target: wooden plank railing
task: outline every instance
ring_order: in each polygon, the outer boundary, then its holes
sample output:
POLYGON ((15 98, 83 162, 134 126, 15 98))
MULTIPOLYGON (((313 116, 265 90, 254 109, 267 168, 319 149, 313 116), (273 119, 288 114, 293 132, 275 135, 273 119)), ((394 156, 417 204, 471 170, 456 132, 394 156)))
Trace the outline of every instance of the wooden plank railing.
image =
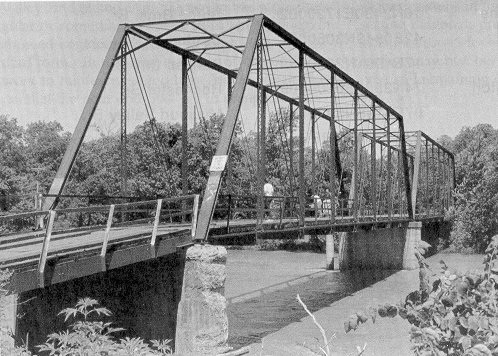
MULTIPOLYGON (((63 219, 70 214, 107 214, 106 221, 101 244, 100 255, 101 271, 107 271, 107 253, 112 235, 112 229, 118 226, 134 225, 152 221, 150 244, 151 258, 156 258, 156 251, 158 231, 161 224, 178 225, 192 230, 192 237, 194 236, 197 219, 199 200, 199 195, 188 195, 177 197, 160 199, 98 206, 66 208, 46 211, 29 212, 0 216, 0 223, 11 222, 20 219, 44 218, 48 220, 38 261, 39 286, 43 288, 45 284, 45 269, 50 250, 50 244, 53 236, 56 231, 57 219, 63 219), (119 222, 116 215, 121 212, 127 214, 129 220, 119 222), (170 205, 165 209, 165 203, 170 205), (190 223, 185 217, 190 217, 190 223), (179 203, 176 207, 173 203, 179 203), (151 213, 154 217, 148 217, 151 213)), ((90 226, 85 226, 85 230, 99 230, 104 226, 97 223, 90 226)), ((62 229, 58 232, 69 232, 62 229)), ((76 229, 69 229, 70 233, 76 229)), ((143 230, 140 234, 143 236, 143 230)))

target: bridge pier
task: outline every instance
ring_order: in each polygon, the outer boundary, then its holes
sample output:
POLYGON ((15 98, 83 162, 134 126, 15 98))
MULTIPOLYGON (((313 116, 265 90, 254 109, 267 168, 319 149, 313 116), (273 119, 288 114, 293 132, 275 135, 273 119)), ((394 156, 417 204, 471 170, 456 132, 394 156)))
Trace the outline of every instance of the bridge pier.
POLYGON ((325 235, 326 249, 326 259, 325 268, 328 270, 332 270, 336 269, 334 264, 335 262, 334 236, 335 237, 333 233, 328 233, 330 234, 325 235))
POLYGON ((15 336, 17 329, 18 296, 18 293, 13 293, 9 294, 0 296, 0 355, 1 353, 1 348, 5 346, 9 347, 13 347, 15 343, 15 336))
POLYGON ((387 228, 371 230, 359 230, 355 232, 345 232, 340 234, 339 259, 340 270, 361 269, 414 269, 418 267, 418 262, 415 256, 415 248, 422 238, 422 222, 410 222, 399 227, 387 228))
POLYGON ((226 310, 226 300, 224 296, 224 288, 226 276, 226 269, 227 251, 223 246, 201 245, 194 245, 187 250, 185 264, 184 275, 181 298, 178 308, 178 316, 176 328, 175 347, 175 353, 182 356, 207 355, 215 355, 228 351, 228 318, 226 310))

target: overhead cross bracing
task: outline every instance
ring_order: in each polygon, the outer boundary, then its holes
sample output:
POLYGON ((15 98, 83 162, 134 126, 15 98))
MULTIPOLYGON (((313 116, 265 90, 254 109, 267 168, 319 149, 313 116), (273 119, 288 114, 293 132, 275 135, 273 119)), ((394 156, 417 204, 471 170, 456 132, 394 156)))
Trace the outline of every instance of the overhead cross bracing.
MULTIPOLYGON (((417 156, 407 150, 403 117, 385 102, 332 63, 264 15, 176 20, 120 25, 112 43, 67 152, 49 193, 56 197, 61 194, 77 152, 87 129, 113 66, 127 58, 133 59, 136 52, 148 46, 159 47, 182 57, 182 142, 187 142, 188 90, 192 91, 194 78, 190 75, 194 67, 203 66, 229 77, 227 88, 229 102, 224 124, 213 160, 220 164, 211 170, 204 192, 195 239, 206 239, 218 199, 222 179, 230 179, 230 162, 229 155, 236 125, 242 115, 241 107, 247 86, 256 90, 257 163, 255 179, 259 223, 263 220, 264 201, 263 186, 266 181, 266 138, 269 124, 267 117, 276 116, 283 147, 288 147, 288 153, 284 153, 291 189, 297 187, 297 202, 293 205, 301 227, 306 224, 306 210, 309 204, 308 188, 315 193, 326 185, 330 196, 341 202, 338 207, 334 204, 330 207, 329 224, 333 225, 339 209, 358 223, 362 217, 376 220, 380 217, 411 219, 415 216, 412 191, 413 179, 411 172, 417 156), (305 182, 305 150, 311 146, 311 182, 305 182), (294 125, 289 131, 282 127, 284 114, 297 124, 298 138, 294 137, 294 125), (317 146, 329 144, 329 158, 317 155, 317 146), (326 166, 321 176, 314 173, 320 171, 320 166, 326 166), (298 157, 294 155, 293 145, 297 145, 298 157)), ((186 194, 187 159, 185 149, 182 153, 182 193, 186 194)), ((57 202, 55 198, 46 200, 45 208, 54 208, 57 202)), ((155 121, 152 110, 147 109, 152 127, 155 121)), ((142 91, 143 101, 148 102, 146 91, 142 91)), ((193 92, 194 101, 200 101, 197 94, 193 92)))

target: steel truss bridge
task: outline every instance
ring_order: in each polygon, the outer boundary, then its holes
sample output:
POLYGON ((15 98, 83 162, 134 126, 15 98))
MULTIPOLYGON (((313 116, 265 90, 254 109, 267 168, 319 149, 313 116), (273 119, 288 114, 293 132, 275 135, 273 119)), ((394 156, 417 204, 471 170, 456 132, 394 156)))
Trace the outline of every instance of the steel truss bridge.
MULTIPOLYGON (((385 227, 413 220, 440 220, 451 206, 454 183, 454 155, 422 131, 406 132, 402 115, 334 64, 266 16, 259 14, 251 16, 174 20, 120 25, 115 34, 54 180, 39 210, 0 216, 0 222, 8 232, 0 236, 0 262, 16 271, 14 282, 18 291, 27 290, 174 252, 179 247, 216 237, 298 231, 347 231, 360 228, 385 227), (59 202, 83 197, 64 195, 64 188, 113 68, 120 65, 121 137, 121 182, 124 195, 127 191, 127 116, 129 99, 127 92, 127 73, 131 65, 135 71, 154 133, 156 123, 135 54, 152 46, 181 57, 181 144, 181 192, 177 196, 140 200, 130 197, 107 197, 82 207, 66 208, 59 206, 59 202), (228 101, 228 107, 204 189, 192 192, 188 185, 188 150, 189 108, 200 101, 192 86, 192 70, 203 67, 226 78, 222 90, 228 101), (252 94, 254 100, 248 100, 254 111, 256 161, 251 190, 237 195, 230 187, 236 179, 233 174, 232 147, 237 135, 236 129, 245 114, 244 97, 252 94), (280 154, 286 166, 282 187, 273 197, 265 197, 263 187, 265 183, 274 179, 269 173, 268 137, 271 124, 270 116, 274 119, 283 150, 280 154), (36 225, 44 228, 30 233, 25 229, 36 225), (321 195, 320 200, 308 192, 321 195)), ((155 141, 161 160, 161 143, 155 135, 155 141)))

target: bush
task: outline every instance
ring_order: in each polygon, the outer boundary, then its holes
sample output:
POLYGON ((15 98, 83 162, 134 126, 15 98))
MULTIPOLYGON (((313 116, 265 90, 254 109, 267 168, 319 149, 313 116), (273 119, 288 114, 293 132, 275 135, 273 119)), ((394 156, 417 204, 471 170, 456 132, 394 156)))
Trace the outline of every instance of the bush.
MULTIPOLYGON (((172 349, 169 344, 172 340, 152 340, 150 345, 140 338, 127 338, 116 340, 111 335, 115 332, 123 330, 122 328, 114 328, 111 323, 92 320, 96 317, 108 316, 112 314, 108 309, 98 306, 98 301, 88 298, 84 298, 79 300, 74 308, 67 308, 58 313, 65 316, 65 322, 71 318, 76 319, 66 331, 49 335, 46 343, 37 347, 42 354, 66 356, 94 356, 98 355, 115 356, 141 356, 164 355, 172 354, 172 349)), ((1 330, 2 342, 0 346, 0 355, 25 356, 32 356, 31 352, 25 347, 13 347, 4 337, 10 335, 8 330, 1 330)), ((0 271, 1 275, 0 282, 2 297, 6 295, 3 283, 11 276, 8 272, 0 271)))
POLYGON ((420 276, 420 288, 407 296, 404 302, 394 305, 388 304, 371 309, 367 312, 359 312, 354 314, 344 324, 346 332, 353 330, 370 318, 375 322, 377 315, 381 317, 394 317, 398 316, 408 321, 412 326, 410 333, 410 337, 415 355, 498 355, 498 350, 498 234, 492 238, 486 252, 483 272, 454 273, 441 261, 442 273, 431 280, 428 275, 428 266, 419 252, 420 276))
POLYGON ((79 300, 74 308, 67 308, 58 313, 65 315, 65 321, 71 318, 81 317, 83 320, 76 320, 67 331, 49 335, 46 343, 37 347, 42 352, 48 352, 52 355, 83 356, 98 355, 121 356, 164 355, 173 353, 169 344, 170 340, 160 341, 152 340, 152 348, 140 338, 127 338, 116 341, 111 334, 124 329, 111 327, 111 323, 105 323, 101 321, 91 321, 91 316, 108 316, 112 313, 107 309, 102 307, 98 307, 98 301, 88 298, 84 298, 79 300))
POLYGON ((448 247, 455 251, 468 252, 468 251, 483 252, 491 241, 491 237, 498 233, 498 216, 496 212, 498 208, 498 131, 490 125, 480 124, 472 128, 464 127, 451 143, 447 141, 446 145, 455 153, 456 185, 454 192, 455 206, 448 214, 453 222, 453 227, 450 238, 443 247, 448 247))

